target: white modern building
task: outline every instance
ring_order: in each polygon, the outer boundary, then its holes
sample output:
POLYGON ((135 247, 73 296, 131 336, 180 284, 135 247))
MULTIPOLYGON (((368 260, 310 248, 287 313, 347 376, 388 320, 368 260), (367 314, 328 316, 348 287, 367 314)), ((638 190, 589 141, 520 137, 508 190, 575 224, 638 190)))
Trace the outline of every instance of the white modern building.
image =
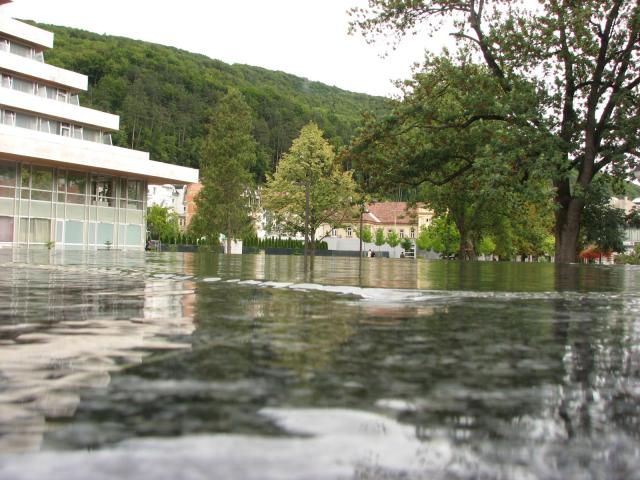
POLYGON ((44 62, 45 51, 53 47, 53 34, 8 17, 2 7, 12 0, 0 0, 0 246, 18 246, 53 245, 57 248, 99 248, 106 245, 112 248, 143 249, 146 235, 145 221, 147 185, 152 184, 185 184, 198 182, 198 170, 150 160, 149 153, 116 147, 111 144, 111 133, 119 128, 119 116, 79 106, 78 93, 87 89, 88 76, 51 66, 44 62))

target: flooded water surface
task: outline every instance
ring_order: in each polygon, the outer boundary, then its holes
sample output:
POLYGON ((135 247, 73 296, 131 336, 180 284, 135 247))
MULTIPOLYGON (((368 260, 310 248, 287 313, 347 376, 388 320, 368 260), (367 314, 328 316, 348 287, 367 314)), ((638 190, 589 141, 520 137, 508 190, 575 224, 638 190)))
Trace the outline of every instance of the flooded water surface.
POLYGON ((316 258, 311 274, 304 275, 301 257, 252 255, 220 256, 202 254, 98 252, 0 252, 0 479, 15 479, 507 479, 640 479, 640 269, 575 265, 436 262, 393 259, 316 258))

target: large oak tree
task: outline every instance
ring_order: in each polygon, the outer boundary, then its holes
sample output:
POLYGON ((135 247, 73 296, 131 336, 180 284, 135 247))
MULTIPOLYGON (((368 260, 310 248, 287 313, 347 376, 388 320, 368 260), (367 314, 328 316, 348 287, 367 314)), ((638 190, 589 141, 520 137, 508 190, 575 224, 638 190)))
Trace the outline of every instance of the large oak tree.
MULTIPOLYGON (((639 165, 637 152, 640 135, 640 118, 638 114, 638 87, 640 83, 640 2, 636 0, 544 0, 535 5, 531 2, 511 0, 369 0, 368 8, 353 10, 353 27, 371 38, 386 33, 401 35, 421 33, 424 25, 428 35, 449 29, 460 49, 475 53, 477 59, 484 63, 498 83, 504 96, 512 99, 520 95, 520 87, 525 86, 524 99, 531 85, 537 85, 536 97, 542 108, 518 110, 518 102, 506 102, 515 110, 505 113, 505 120, 528 125, 553 139, 556 152, 550 171, 555 191, 556 212, 555 216, 556 262, 572 262, 576 259, 581 219, 589 186, 597 173, 605 171, 616 176, 629 178, 639 165)), ((461 129, 484 118, 476 111, 469 111, 467 121, 460 124, 461 129)))

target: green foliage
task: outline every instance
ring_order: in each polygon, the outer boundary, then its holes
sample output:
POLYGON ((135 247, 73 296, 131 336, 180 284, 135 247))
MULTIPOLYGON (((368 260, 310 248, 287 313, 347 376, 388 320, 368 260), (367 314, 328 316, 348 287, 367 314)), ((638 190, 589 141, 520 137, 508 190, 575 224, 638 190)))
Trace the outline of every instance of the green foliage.
POLYGON ((636 208, 632 209, 627 215, 625 219, 626 224, 629 228, 633 228, 636 229, 640 228, 640 209, 636 208))
POLYGON ((308 196, 308 229, 306 233, 313 243, 318 228, 324 224, 337 226, 352 218, 354 214, 352 206, 357 199, 356 188, 350 172, 345 172, 335 160, 334 148, 322 137, 322 132, 317 125, 310 123, 302 129, 299 136, 293 143, 290 150, 284 155, 278 166, 274 175, 269 175, 266 186, 262 191, 261 196, 264 208, 272 215, 276 226, 284 233, 290 235, 305 234, 307 203, 308 196))
POLYGON ((431 250, 446 257, 450 256, 456 252, 460 243, 460 235, 456 227, 448 216, 435 217, 431 224, 427 227, 422 228, 416 240, 416 245, 422 250, 431 250))
POLYGON ((221 100, 214 111, 209 127, 209 132, 203 144, 200 176, 203 187, 196 198, 197 210, 192 229, 195 234, 214 237, 223 232, 227 240, 227 252, 231 247, 232 238, 240 238, 248 233, 252 228, 253 223, 252 212, 252 204, 253 190, 251 169, 256 163, 256 144, 252 134, 252 113, 238 90, 231 89, 227 95, 221 100))
POLYGON ((413 247, 413 244, 410 239, 405 237, 401 240, 400 244, 403 249, 403 250, 408 251, 413 247))
POLYGON ((379 247, 383 246, 386 242, 384 231, 382 228, 378 228, 375 232, 374 241, 375 245, 379 247))
MULTIPOLYGON (((373 239, 373 235, 371 229, 368 225, 364 225, 366 226, 363 226, 361 238, 364 243, 371 243, 373 239)), ((358 229, 355 234, 360 237, 360 233, 358 229)))
MULTIPOLYGON (((460 110, 452 103, 450 121, 443 115, 439 124, 418 121, 413 124, 417 130, 430 130, 437 147, 439 134, 450 128, 466 137, 472 134, 471 127, 491 121, 498 127, 485 144, 499 142, 504 130, 510 131, 507 141, 514 145, 514 182, 521 174, 526 181, 532 175, 548 174, 555 188, 557 249, 556 262, 573 262, 576 258, 581 214, 584 204, 581 192, 586 190, 597 172, 606 171, 620 179, 629 179, 639 165, 640 129, 637 112, 637 99, 640 87, 640 65, 636 60, 636 53, 640 46, 640 4, 634 0, 564 2, 541 0, 535 7, 529 2, 434 0, 370 0, 365 8, 353 8, 354 19, 351 26, 369 36, 391 33, 400 36, 426 31, 435 36, 452 24, 457 42, 455 53, 460 66, 472 64, 471 59, 481 59, 485 67, 487 83, 478 83, 467 92, 458 89, 469 108, 460 110), (519 143, 509 139, 514 132, 520 137, 519 143)), ((445 166, 457 157, 454 151, 439 159, 429 144, 421 142, 418 149, 409 144, 407 150, 415 152, 413 164, 407 163, 404 178, 410 180, 430 171, 420 168, 422 158, 445 166)), ((447 84, 435 83, 436 106, 447 100, 447 84)), ((443 182, 465 167, 463 154, 460 163, 439 177, 443 182)), ((453 75, 452 85, 460 81, 453 75)))
POLYGON ((615 257, 615 263, 620 264, 625 264, 640 265, 640 244, 636 244, 632 252, 619 255, 615 257))
POLYGON ((583 217, 582 230, 585 244, 593 244, 602 252, 620 252, 624 251, 624 231, 626 220, 623 210, 613 207, 610 203, 610 199, 608 191, 603 181, 597 180, 591 183, 585 195, 585 206, 583 217))
POLYGON ((386 236, 385 240, 388 245, 393 248, 400 244, 400 239, 397 233, 396 232, 392 230, 392 231, 388 232, 386 236))
MULTIPOLYGON (((466 61, 456 61, 446 56, 429 59, 424 70, 405 83, 405 95, 391 114, 381 119, 370 118, 348 154, 365 180, 367 188, 385 192, 395 189, 398 183, 408 183, 417 186, 414 195, 416 200, 425 202, 440 215, 446 215, 455 225, 460 238, 458 253, 461 259, 476 259, 481 238, 490 235, 500 238, 503 254, 536 249, 535 240, 542 237, 530 235, 531 231, 549 233, 551 226, 546 221, 551 213, 551 190, 545 180, 547 170, 533 164, 530 158, 545 147, 545 137, 526 127, 515 126, 506 121, 510 110, 501 93, 500 86, 487 69, 466 61), (520 220, 530 208, 545 213, 537 217, 530 217, 528 228, 519 228, 520 220)), ((523 104, 522 108, 534 108, 523 104)))
POLYGON ((364 111, 385 111, 384 99, 342 90, 288 74, 245 65, 232 65, 174 48, 118 37, 96 34, 76 29, 47 25, 37 25, 55 33, 56 47, 45 54, 47 63, 89 75, 89 90, 81 95, 81 105, 119 114, 121 118, 120 129, 114 136, 114 145, 149 151, 152 159, 199 168, 201 147, 207 134, 207 126, 212 111, 231 86, 240 90, 254 113, 253 134, 258 144, 257 162, 251 168, 257 182, 263 181, 267 172, 271 172, 302 127, 313 120, 325 131, 330 143, 336 146, 348 144, 364 111))
POLYGON ((151 239, 165 241, 168 239, 175 239, 179 233, 179 221, 178 216, 174 211, 167 208, 155 205, 148 208, 146 218, 149 235, 151 239))
POLYGON ((485 236, 487 237, 483 237, 478 246, 478 253, 485 255, 489 255, 493 254, 496 250, 496 244, 494 240, 489 236, 485 236))

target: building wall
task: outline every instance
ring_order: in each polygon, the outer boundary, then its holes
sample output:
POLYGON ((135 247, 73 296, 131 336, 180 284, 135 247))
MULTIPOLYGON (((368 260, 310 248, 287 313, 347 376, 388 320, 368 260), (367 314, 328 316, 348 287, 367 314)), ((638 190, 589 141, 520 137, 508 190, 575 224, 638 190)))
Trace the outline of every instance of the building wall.
POLYGON ((94 248, 143 249, 146 236, 145 214, 146 210, 146 181, 122 176, 110 176, 99 173, 56 168, 23 162, 0 159, 0 246, 44 246, 49 242, 54 242, 55 248, 94 248))

